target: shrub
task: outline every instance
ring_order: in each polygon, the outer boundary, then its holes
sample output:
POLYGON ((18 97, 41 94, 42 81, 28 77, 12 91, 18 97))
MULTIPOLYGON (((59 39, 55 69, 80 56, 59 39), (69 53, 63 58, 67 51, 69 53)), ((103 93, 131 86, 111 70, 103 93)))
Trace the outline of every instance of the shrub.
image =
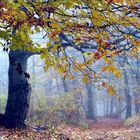
POLYGON ((31 109, 28 115, 28 122, 29 120, 32 124, 32 120, 35 124, 40 125, 46 125, 51 127, 54 126, 61 124, 59 123, 77 124, 79 123, 82 117, 82 110, 80 106, 80 99, 76 93, 65 93, 60 96, 47 97, 43 96, 41 97, 40 95, 36 102, 36 106, 34 110, 31 109))

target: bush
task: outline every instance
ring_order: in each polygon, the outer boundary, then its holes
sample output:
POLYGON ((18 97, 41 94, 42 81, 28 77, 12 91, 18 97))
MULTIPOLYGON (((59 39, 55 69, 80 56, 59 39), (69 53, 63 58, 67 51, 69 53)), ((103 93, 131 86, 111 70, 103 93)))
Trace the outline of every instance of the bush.
POLYGON ((138 115, 136 115, 125 120, 124 125, 126 126, 130 126, 138 122, 139 120, 140 122, 140 114, 138 115))
POLYGON ((77 124, 79 123, 82 117, 82 113, 80 105, 80 99, 77 94, 71 93, 65 93, 60 96, 58 98, 57 96, 51 97, 39 96, 39 97, 36 102, 36 106, 34 110, 32 108, 30 111, 28 115, 28 122, 33 123, 37 125, 46 125, 51 127, 54 126, 61 124, 59 123, 77 124))

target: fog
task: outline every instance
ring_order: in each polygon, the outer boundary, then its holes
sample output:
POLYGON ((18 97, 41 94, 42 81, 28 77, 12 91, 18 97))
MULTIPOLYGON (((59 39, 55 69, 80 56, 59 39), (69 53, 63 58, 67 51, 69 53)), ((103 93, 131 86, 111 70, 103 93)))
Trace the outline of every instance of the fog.
MULTIPOLYGON (((56 110, 63 110, 62 105, 58 101, 63 98, 71 98, 70 101, 63 100, 65 107, 65 103, 69 109, 73 103, 74 107, 74 112, 79 111, 76 109, 80 109, 80 118, 88 118, 92 119, 105 116, 109 116, 113 118, 124 119, 131 116, 136 114, 136 93, 139 88, 136 84, 137 82, 136 75, 139 70, 139 65, 135 65, 140 61, 134 58, 128 58, 129 64, 126 63, 123 68, 119 65, 121 60, 116 57, 116 61, 115 65, 121 70, 125 68, 125 76, 123 70, 121 73, 121 77, 117 78, 111 73, 100 73, 103 78, 99 81, 95 82, 91 80, 87 83, 83 83, 82 78, 77 76, 75 72, 74 79, 69 79, 68 77, 64 79, 62 75, 57 73, 57 71, 53 69, 49 69, 46 73, 43 68, 44 66, 44 61, 40 59, 39 55, 36 55, 29 58, 28 63, 28 72, 30 75, 29 83, 30 82, 32 88, 32 92, 30 104, 30 108, 27 120, 29 121, 33 120, 29 118, 33 118, 37 124, 40 117, 37 115, 40 111, 40 115, 44 116, 47 111, 54 107, 56 102, 58 102, 58 106, 57 106, 56 110), (113 86, 115 90, 115 95, 108 94, 106 86, 110 86, 109 85, 113 86), (102 85, 103 81, 105 83, 104 88, 102 85), (67 96, 69 97, 64 97, 67 96)), ((8 88, 8 57, 7 53, 2 50, 0 52, 1 61, 0 66, 0 72, 1 78, 0 87, 1 93, 0 91, 1 101, 0 99, 1 112, 4 112, 6 103, 8 88)), ((94 64, 93 69, 95 66, 97 73, 98 73, 103 65, 105 64, 103 60, 99 60, 98 62, 94 64)), ((77 54, 73 53, 72 54, 77 56, 77 54)), ((60 113, 61 115, 64 113, 60 112, 60 113)))

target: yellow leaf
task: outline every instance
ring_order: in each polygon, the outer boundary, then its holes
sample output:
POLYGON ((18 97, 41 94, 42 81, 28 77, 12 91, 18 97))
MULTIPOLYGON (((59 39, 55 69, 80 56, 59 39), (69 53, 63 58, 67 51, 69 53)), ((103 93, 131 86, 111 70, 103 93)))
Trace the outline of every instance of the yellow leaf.
POLYGON ((46 71, 49 69, 49 65, 46 65, 44 68, 45 72, 46 71))
POLYGON ((114 2, 121 3, 121 4, 125 1, 123 0, 114 0, 114 2))
POLYGON ((108 68, 107 66, 103 66, 102 68, 102 72, 106 72, 108 68))
POLYGON ((112 95, 113 96, 117 95, 116 94, 116 92, 114 88, 112 87, 114 86, 109 85, 107 89, 108 94, 112 95))
POLYGON ((85 84, 89 83, 89 79, 88 76, 83 76, 82 80, 84 84, 85 84))
POLYGON ((97 77, 95 72, 94 71, 93 77, 96 78, 97 77))
POLYGON ((120 78, 121 77, 121 73, 118 69, 114 74, 117 78, 120 78))
POLYGON ((131 54, 132 54, 133 57, 136 57, 137 53, 136 49, 133 49, 131 54))
POLYGON ((100 90, 100 86, 98 84, 97 89, 100 90))
POLYGON ((58 68, 56 69, 58 69, 58 73, 61 74, 64 72, 64 67, 63 66, 59 64, 58 68))
POLYGON ((37 26, 34 30, 37 32, 40 32, 40 30, 37 26))
POLYGON ((50 41, 46 43, 46 46, 49 46, 47 47, 51 46, 51 42, 50 41))
POLYGON ((72 76, 71 74, 69 77, 70 80, 73 80, 74 78, 73 74, 72 76))
POLYGON ((51 27, 53 28, 57 28, 59 26, 55 23, 51 23, 51 27))

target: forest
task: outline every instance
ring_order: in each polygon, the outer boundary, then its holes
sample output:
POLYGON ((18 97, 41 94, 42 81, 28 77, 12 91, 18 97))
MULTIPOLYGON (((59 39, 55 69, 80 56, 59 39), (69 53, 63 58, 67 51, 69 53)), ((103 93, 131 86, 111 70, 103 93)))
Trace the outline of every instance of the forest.
POLYGON ((0 140, 140 140, 140 47, 140 0, 0 0, 0 78, 0 140))

